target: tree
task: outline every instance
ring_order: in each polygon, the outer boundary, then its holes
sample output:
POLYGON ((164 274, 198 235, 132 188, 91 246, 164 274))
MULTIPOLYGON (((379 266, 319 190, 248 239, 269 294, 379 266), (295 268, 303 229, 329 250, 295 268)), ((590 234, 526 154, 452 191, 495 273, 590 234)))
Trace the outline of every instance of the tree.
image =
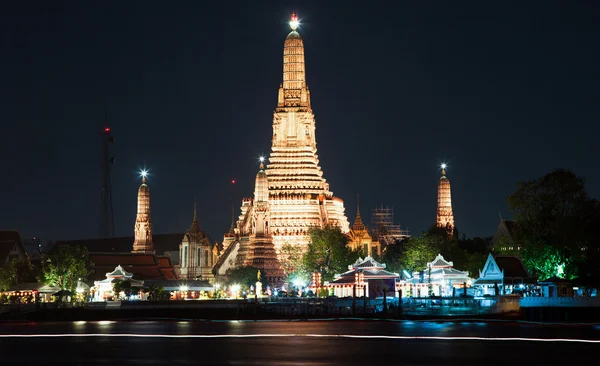
POLYGON ((77 246, 61 245, 55 253, 46 258, 42 262, 43 267, 40 279, 42 283, 52 286, 57 286, 63 289, 74 291, 77 285, 79 279, 85 280, 90 272, 90 266, 87 259, 87 249, 82 246, 77 246))
POLYGON ((557 275, 570 279, 576 276, 589 262, 589 254, 596 255, 598 251, 600 206, 596 200, 590 198, 585 188, 584 181, 569 170, 559 169, 545 175, 538 179, 517 183, 517 189, 508 198, 508 203, 515 216, 517 224, 517 232, 513 234, 515 242, 523 249, 520 254, 524 263, 532 273, 542 279, 557 275))
POLYGON ((309 273, 306 270, 303 265, 303 251, 302 247, 297 245, 292 245, 288 243, 282 245, 280 256, 281 258, 280 263, 288 279, 288 280, 293 277, 296 278, 300 278, 303 280, 308 280, 310 277, 309 273))
POLYGON ((399 273, 405 268, 403 260, 404 256, 404 247, 407 240, 401 242, 397 242, 393 244, 387 245, 384 249, 381 258, 382 263, 385 263, 388 271, 399 273))
POLYGON ((118 297, 121 291, 123 292, 126 297, 130 296, 132 292, 132 287, 130 282, 126 280, 121 280, 113 285, 113 291, 115 295, 115 297, 118 297))
POLYGON ((351 251, 347 245, 349 239, 346 235, 342 233, 339 227, 327 226, 321 229, 319 228, 313 228, 309 231, 311 239, 303 259, 304 268, 309 272, 321 271, 323 280, 328 281, 333 279, 335 274, 343 273, 347 270, 348 266, 358 259, 360 253, 351 251))
POLYGON ((410 272, 423 270, 427 267, 427 263, 432 261, 438 253, 438 248, 436 245, 436 239, 425 232, 421 237, 411 237, 405 245, 404 252, 404 260, 403 258, 404 267, 410 272))
MULTIPOLYGON (((230 268, 226 273, 227 280, 225 282, 226 285, 230 285, 237 284, 244 288, 248 288, 255 285, 257 281, 259 268, 251 266, 243 266, 245 267, 230 268)), ((268 284, 266 274, 264 270, 260 270, 261 272, 261 282, 264 289, 268 284)))
POLYGON ((20 264, 19 260, 15 258, 10 261, 0 268, 0 291, 5 291, 17 283, 18 275, 18 268, 20 264))

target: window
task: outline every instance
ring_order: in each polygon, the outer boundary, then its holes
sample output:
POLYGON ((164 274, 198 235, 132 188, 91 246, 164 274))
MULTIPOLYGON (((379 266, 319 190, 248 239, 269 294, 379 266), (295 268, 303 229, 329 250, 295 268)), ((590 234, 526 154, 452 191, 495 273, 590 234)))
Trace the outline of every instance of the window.
POLYGON ((202 265, 201 261, 202 257, 201 248, 198 248, 197 251, 197 266, 201 266, 202 265))
POLYGON ((188 265, 188 248, 187 244, 184 248, 182 260, 182 265, 183 267, 187 267, 188 265))
POLYGON ((209 251, 207 248, 205 251, 205 266, 209 266, 209 251))

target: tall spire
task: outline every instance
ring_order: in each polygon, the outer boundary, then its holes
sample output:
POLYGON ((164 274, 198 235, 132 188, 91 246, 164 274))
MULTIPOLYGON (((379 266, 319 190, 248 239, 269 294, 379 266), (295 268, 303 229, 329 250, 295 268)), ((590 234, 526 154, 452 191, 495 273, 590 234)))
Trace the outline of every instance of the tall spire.
POLYGON ((269 194, 268 189, 269 189, 267 176, 264 170, 263 162, 264 158, 260 157, 260 167, 259 171, 256 176, 255 185, 254 202, 262 202, 267 203, 269 194))
POLYGON ((442 174, 439 180, 438 185, 438 198, 437 217, 436 224, 438 227, 447 228, 449 229, 449 233, 452 234, 454 229, 454 218, 452 209, 451 192, 451 187, 449 179, 446 176, 446 172, 447 164, 441 164, 442 174))
POLYGON ((354 223, 352 228, 354 231, 363 230, 365 229, 365 226, 363 222, 360 214, 359 199, 359 194, 357 194, 357 211, 354 223))
POLYGON ((154 253, 154 248, 152 238, 152 223, 150 211, 150 193, 149 188, 146 183, 147 172, 144 169, 141 173, 142 179, 142 183, 138 190, 137 209, 136 224, 135 222, 134 233, 135 235, 132 252, 137 253, 154 253))
POLYGON ((202 237, 202 234, 200 226, 197 217, 196 199, 194 199, 194 200, 193 221, 187 233, 191 235, 194 239, 198 239, 202 237))
POLYGON ((279 96, 278 107, 298 107, 310 109, 310 95, 306 83, 304 52, 304 47, 302 38, 296 30, 299 24, 297 16, 294 12, 289 23, 292 30, 287 36, 284 44, 283 67, 283 82, 280 87, 279 96))
POLYGON ((230 236, 231 235, 235 234, 235 229, 234 212, 234 206, 232 203, 231 216, 231 224, 229 232, 230 236))
POLYGON ((194 205, 193 218, 193 222, 197 222, 197 208, 196 199, 194 196, 194 205))

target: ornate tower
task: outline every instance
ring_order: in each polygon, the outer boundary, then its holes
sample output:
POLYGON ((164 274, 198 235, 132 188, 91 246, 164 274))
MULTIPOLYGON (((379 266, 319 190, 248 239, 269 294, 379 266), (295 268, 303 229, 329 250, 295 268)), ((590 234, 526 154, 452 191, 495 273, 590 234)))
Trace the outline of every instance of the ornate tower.
POLYGON ((245 230, 247 231, 247 237, 242 239, 236 261, 238 265, 251 266, 261 269, 265 272, 269 283, 274 286, 280 286, 283 282, 284 274, 277 256, 269 226, 270 218, 270 211, 268 178, 265 172, 263 163, 261 158, 260 169, 256 176, 254 198, 251 203, 246 212, 248 219, 245 230))
POLYGON ((190 227, 184 235, 179 246, 180 259, 179 263, 176 267, 177 273, 179 279, 194 279, 207 280, 213 278, 212 270, 215 260, 212 246, 205 232, 201 230, 197 217, 196 202, 194 202, 194 213, 192 223, 190 227))
POLYGON ((339 226, 344 233, 348 232, 349 224, 344 212, 343 200, 333 196, 320 168, 317 153, 315 134, 315 120, 311 107, 309 90, 306 83, 303 41, 296 29, 299 23, 294 13, 290 22, 291 31, 285 39, 283 57, 283 81, 279 89, 277 107, 274 112, 273 125, 272 148, 266 172, 268 179, 270 215, 270 229, 277 252, 285 242, 294 245, 306 245, 309 241, 308 231, 310 227, 322 227, 326 225, 339 226))
POLYGON ((448 227, 450 234, 452 234, 454 229, 454 218, 452 210, 451 193, 451 188, 449 179, 446 176, 446 164, 441 164, 442 171, 442 175, 439 181, 438 186, 438 196, 437 219, 436 223, 438 227, 448 227))
POLYGON ((360 213, 359 202, 359 198, 357 194, 357 210, 355 220, 349 232, 347 233, 349 240, 347 245, 352 250, 360 250, 364 256, 372 256, 375 252, 378 256, 381 252, 381 245, 378 240, 373 239, 363 222, 360 213))
POLYGON ((154 253, 154 248, 152 238, 152 224, 150 212, 150 193, 149 188, 146 183, 147 172, 142 171, 142 183, 138 190, 138 200, 136 221, 134 230, 135 236, 132 253, 154 253))

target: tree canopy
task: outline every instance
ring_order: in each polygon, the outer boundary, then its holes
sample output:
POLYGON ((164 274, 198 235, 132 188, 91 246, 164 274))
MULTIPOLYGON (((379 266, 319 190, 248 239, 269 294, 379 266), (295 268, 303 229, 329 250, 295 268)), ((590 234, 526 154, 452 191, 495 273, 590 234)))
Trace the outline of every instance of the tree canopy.
POLYGON ((528 269, 541 279, 556 276, 572 279, 590 268, 598 258, 600 233, 600 206, 597 200, 591 199, 585 189, 584 180, 568 170, 559 169, 545 175, 541 178, 517 183, 517 189, 508 197, 508 204, 516 219, 517 229, 512 238, 522 248, 520 255, 528 269))
MULTIPOLYGON (((255 285, 257 281, 259 268, 251 266, 246 266, 242 267, 232 268, 226 271, 226 276, 227 278, 225 282, 226 285, 230 285, 237 284, 246 289, 251 287, 255 285)), ((265 271, 261 270, 261 278, 260 280, 265 290, 268 284, 265 271)))
POLYGON ((339 274, 345 272, 350 264, 352 264, 358 257, 360 253, 351 251, 347 245, 349 240, 347 236, 341 232, 339 227, 327 226, 323 228, 312 228, 310 231, 311 240, 303 259, 303 264, 306 271, 310 273, 317 271, 322 273, 323 280, 328 281, 333 279, 335 274, 339 274))
POLYGON ((80 278, 85 281, 90 272, 90 265, 87 259, 87 249, 82 246, 61 245, 56 252, 45 258, 42 263, 42 272, 40 280, 44 283, 51 286, 58 286, 63 289, 74 291, 80 278))

